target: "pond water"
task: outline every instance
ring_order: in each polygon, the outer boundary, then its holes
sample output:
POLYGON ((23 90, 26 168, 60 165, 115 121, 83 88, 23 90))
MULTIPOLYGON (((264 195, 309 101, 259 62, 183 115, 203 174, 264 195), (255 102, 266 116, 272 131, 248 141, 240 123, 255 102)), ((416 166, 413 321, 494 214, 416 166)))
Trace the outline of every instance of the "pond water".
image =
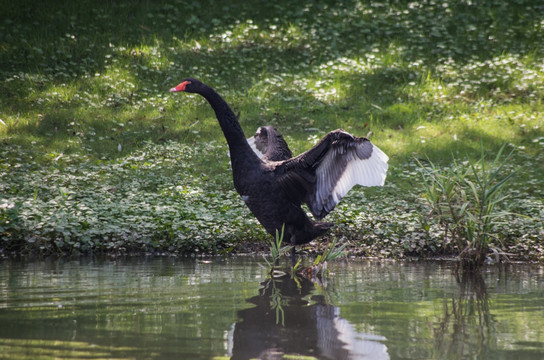
POLYGON ((480 276, 460 278, 454 275, 451 264, 444 262, 385 262, 350 259, 329 263, 330 276, 319 281, 279 273, 270 277, 261 257, 193 259, 160 258, 98 259, 34 261, 0 261, 0 358, 31 359, 264 359, 544 359, 544 269, 538 266, 514 265, 487 268, 480 276))

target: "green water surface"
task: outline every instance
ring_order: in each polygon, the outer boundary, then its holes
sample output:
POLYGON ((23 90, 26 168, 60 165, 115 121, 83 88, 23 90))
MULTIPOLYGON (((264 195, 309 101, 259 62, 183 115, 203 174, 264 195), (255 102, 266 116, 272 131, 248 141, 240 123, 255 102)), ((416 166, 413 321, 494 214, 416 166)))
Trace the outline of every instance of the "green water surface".
POLYGON ((544 359, 544 269, 538 266, 516 265, 488 267, 478 276, 455 276, 450 263, 408 262, 382 262, 350 259, 329 263, 330 276, 324 279, 312 280, 280 273, 270 277, 261 257, 214 258, 201 260, 160 257, 107 260, 87 259, 78 260, 0 261, 0 359, 361 359, 544 359))

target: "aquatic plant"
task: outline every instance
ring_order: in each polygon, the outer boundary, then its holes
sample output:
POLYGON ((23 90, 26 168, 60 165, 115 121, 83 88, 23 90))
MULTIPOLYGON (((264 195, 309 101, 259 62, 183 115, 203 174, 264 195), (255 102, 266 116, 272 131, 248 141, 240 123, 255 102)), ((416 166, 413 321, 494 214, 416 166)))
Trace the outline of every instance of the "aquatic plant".
POLYGON ((290 245, 282 247, 284 235, 284 225, 281 231, 277 231, 275 238, 269 240, 269 255, 263 253, 263 257, 267 265, 266 267, 271 277, 278 276, 282 276, 289 272, 292 278, 296 280, 300 274, 308 278, 314 278, 319 275, 328 275, 327 263, 345 255, 344 249, 346 248, 347 243, 342 244, 341 246, 337 247, 338 240, 335 236, 325 248, 322 253, 317 255, 313 262, 310 266, 303 266, 303 257, 298 257, 296 263, 291 262, 291 266, 289 270, 282 266, 278 265, 281 258, 290 252, 294 247, 290 245), (271 258, 270 262, 267 257, 271 258))
POLYGON ((326 248, 324 252, 321 256, 318 256, 314 262, 314 265, 330 261, 332 261, 344 255, 345 255, 344 249, 346 248, 347 244, 348 243, 345 243, 336 248, 337 242, 337 238, 333 238, 332 240, 326 248))
POLYGON ((276 234, 274 238, 268 238, 270 253, 271 261, 268 261, 266 254, 263 254, 263 257, 271 271, 272 272, 282 256, 283 256, 291 251, 292 247, 291 245, 284 246, 282 247, 284 236, 285 223, 283 225, 281 231, 276 230, 276 234))
POLYGON ((311 266, 305 268, 301 268, 298 272, 311 279, 316 279, 318 276, 329 275, 328 267, 328 262, 332 261, 344 255, 345 255, 344 249, 347 247, 347 243, 342 244, 337 249, 337 238, 333 238, 331 242, 327 245, 322 254, 318 254, 314 260, 311 266))
POLYGON ((480 159, 476 162, 463 162, 455 161, 450 168, 439 168, 429 161, 427 167, 419 162, 422 172, 425 189, 423 196, 429 210, 425 218, 433 219, 443 228, 444 236, 444 242, 453 244, 457 248, 459 260, 465 266, 478 268, 483 264, 490 250, 497 255, 505 255, 498 237, 496 233, 499 226, 506 218, 511 213, 505 210, 505 201, 509 195, 504 192, 505 185, 515 175, 515 170, 503 176, 503 171, 506 164, 512 157, 513 150, 501 160, 506 144, 500 148, 491 164, 487 162, 483 149, 480 159))

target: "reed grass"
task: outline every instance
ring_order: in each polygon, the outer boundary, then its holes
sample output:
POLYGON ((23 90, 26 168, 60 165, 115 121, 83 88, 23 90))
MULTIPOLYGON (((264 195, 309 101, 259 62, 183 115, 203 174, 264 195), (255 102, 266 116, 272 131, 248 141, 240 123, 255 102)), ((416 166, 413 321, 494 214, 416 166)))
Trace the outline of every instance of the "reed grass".
POLYGON ((508 205, 508 197, 507 188, 516 171, 505 172, 505 166, 512 158, 513 150, 504 157, 505 144, 497 153, 492 161, 488 162, 483 151, 480 159, 476 162, 462 162, 454 161, 453 166, 445 169, 438 168, 430 161, 426 167, 419 161, 422 172, 425 191, 423 196, 429 210, 426 216, 442 226, 444 234, 444 243, 450 243, 457 250, 460 263, 469 268, 478 268, 482 266, 491 252, 497 255, 506 255, 498 233, 501 224, 505 224, 511 212, 507 211, 508 205))

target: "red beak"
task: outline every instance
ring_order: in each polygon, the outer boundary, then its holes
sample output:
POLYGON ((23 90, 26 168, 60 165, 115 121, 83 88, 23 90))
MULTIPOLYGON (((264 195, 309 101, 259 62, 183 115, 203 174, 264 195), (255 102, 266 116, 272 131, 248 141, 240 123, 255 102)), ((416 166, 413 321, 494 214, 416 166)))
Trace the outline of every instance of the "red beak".
POLYGON ((185 87, 192 82, 188 81, 184 81, 175 87, 170 89, 170 92, 174 92, 185 91, 185 87))

